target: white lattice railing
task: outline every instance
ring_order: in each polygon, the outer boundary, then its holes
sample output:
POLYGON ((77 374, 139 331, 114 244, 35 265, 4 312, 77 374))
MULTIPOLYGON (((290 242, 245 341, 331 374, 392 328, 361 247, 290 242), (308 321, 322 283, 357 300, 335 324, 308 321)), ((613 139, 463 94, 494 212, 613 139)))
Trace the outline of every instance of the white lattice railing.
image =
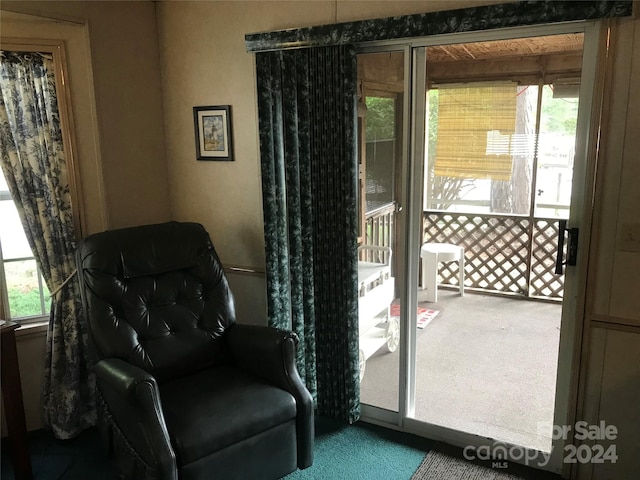
MULTIPOLYGON (((465 247, 465 287, 524 296, 554 299, 562 299, 565 276, 554 273, 558 242, 558 219, 540 218, 531 219, 526 217, 490 214, 469 214, 442 212, 423 212, 423 242, 436 242, 457 244, 465 247)), ((444 284, 458 285, 457 263, 441 263, 439 269, 440 282, 444 284)))
MULTIPOLYGON (((453 243, 465 247, 465 287, 495 292, 550 299, 563 299, 564 276, 555 273, 555 264, 558 245, 558 218, 536 218, 532 221, 529 217, 490 214, 468 214, 430 211, 423 214, 424 229, 423 242, 453 243)), ((365 245, 386 246, 393 247, 394 216, 395 204, 391 204, 366 214, 365 245)), ((439 268, 440 283, 454 286, 458 285, 457 263, 440 263, 439 268)), ((360 260, 386 262, 386 258, 367 258, 360 260)))

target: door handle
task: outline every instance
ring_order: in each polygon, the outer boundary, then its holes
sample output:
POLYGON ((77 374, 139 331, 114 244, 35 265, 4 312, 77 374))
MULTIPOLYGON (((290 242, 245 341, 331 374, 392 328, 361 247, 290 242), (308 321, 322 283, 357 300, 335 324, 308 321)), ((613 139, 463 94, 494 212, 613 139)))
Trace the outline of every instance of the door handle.
POLYGON ((558 229, 558 246, 555 271, 556 274, 563 274, 563 265, 575 266, 577 263, 577 257, 579 234, 579 228, 567 228, 567 220, 559 220, 558 229), (567 259, 565 263, 564 259, 564 252, 565 232, 568 232, 567 245, 567 259))

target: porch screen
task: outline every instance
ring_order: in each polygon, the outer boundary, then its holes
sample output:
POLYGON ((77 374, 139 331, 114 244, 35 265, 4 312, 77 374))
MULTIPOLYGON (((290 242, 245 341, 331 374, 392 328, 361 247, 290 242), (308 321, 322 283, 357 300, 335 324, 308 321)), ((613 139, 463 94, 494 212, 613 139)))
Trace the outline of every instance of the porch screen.
POLYGON ((517 88, 516 84, 502 84, 490 86, 452 87, 442 86, 438 89, 439 95, 437 138, 435 165, 435 175, 462 178, 510 180, 512 170, 512 149, 511 144, 514 138, 516 122, 516 106, 517 88))

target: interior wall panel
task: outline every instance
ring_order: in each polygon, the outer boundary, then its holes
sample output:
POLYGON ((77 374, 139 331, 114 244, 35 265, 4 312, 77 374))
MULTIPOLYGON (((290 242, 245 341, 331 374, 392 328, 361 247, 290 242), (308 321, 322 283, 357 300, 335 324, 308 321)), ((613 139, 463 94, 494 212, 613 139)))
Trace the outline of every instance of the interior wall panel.
MULTIPOLYGON (((622 180, 628 173, 622 168, 629 168, 623 161, 630 130, 637 128, 638 121, 631 120, 626 110, 630 104, 640 103, 640 93, 631 82, 632 67, 639 68, 640 62, 633 61, 634 37, 638 20, 630 19, 619 19, 614 26, 611 56, 612 69, 610 82, 603 98, 604 125, 602 135, 603 147, 599 157, 597 177, 598 189, 596 193, 596 214, 594 218, 595 224, 592 232, 595 238, 590 257, 589 282, 587 297, 592 306, 592 313, 603 315, 611 315, 611 303, 613 291, 614 275, 620 275, 620 269, 615 267, 615 259, 618 240, 618 227, 619 211, 625 200, 620 194, 622 180)), ((633 301, 627 298, 626 302, 633 301)))
POLYGON ((585 460, 594 458, 599 448, 612 453, 611 458, 603 457, 602 461, 577 461, 575 478, 582 480, 615 480, 636 478, 640 468, 640 410, 638 406, 640 402, 640 328, 622 330, 602 328, 593 328, 590 337, 589 373, 586 381, 584 413, 577 421, 584 421, 592 432, 591 437, 578 443, 584 451, 583 456, 585 460))

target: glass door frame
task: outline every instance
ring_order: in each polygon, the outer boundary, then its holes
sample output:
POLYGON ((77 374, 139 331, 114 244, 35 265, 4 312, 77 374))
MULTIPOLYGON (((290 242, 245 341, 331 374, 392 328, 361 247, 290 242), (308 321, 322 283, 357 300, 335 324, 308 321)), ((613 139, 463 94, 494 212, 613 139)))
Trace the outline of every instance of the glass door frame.
MULTIPOLYGON (((358 53, 373 53, 404 50, 405 55, 402 175, 402 218, 404 235, 396 237, 404 250, 402 274, 397 280, 401 307, 401 323, 399 385, 399 403, 397 412, 362 404, 362 420, 408 432, 461 447, 478 447, 490 445, 491 439, 420 421, 413 418, 415 412, 416 370, 416 317, 406 312, 416 312, 419 258, 421 235, 422 196, 424 176, 426 105, 426 47, 431 46, 584 32, 583 59, 579 109, 576 136, 576 147, 569 223, 571 227, 579 227, 581 239, 589 238, 593 199, 593 173, 595 169, 595 154, 592 150, 592 120, 598 61, 598 51, 602 46, 600 21, 582 21, 559 24, 497 29, 488 31, 451 34, 407 40, 369 43, 359 49, 358 53)), ((575 421, 578 373, 583 324, 583 309, 577 301, 585 296, 588 247, 585 242, 581 245, 577 266, 566 268, 555 398, 554 425, 572 425, 575 421)), ((526 449, 526 459, 509 454, 505 460, 522 463, 568 476, 570 465, 563 463, 565 446, 572 438, 554 438, 550 459, 535 450, 526 449)))
MULTIPOLYGON (((402 147, 400 171, 400 195, 395 195, 400 199, 396 209, 394 220, 396 224, 396 231, 404 234, 395 236, 395 248, 401 243, 399 252, 393 252, 400 275, 396 275, 396 290, 401 301, 400 318, 400 336, 399 355, 400 361, 399 374, 399 411, 392 411, 382 408, 366 404, 361 404, 361 418, 369 422, 398 429, 402 429, 405 408, 401 408, 408 400, 408 393, 405 387, 408 383, 409 353, 406 335, 409 330, 407 323, 411 321, 406 313, 405 302, 405 292, 412 290, 406 288, 414 274, 406 270, 412 267, 412 263, 418 264, 407 259, 407 252, 412 252, 410 244, 406 240, 408 231, 414 229, 413 225, 407 226, 407 221, 411 221, 413 217, 405 207, 410 203, 406 193, 410 182, 413 168, 409 161, 412 142, 412 133, 408 130, 412 122, 412 93, 410 89, 412 84, 411 75, 412 71, 411 44, 404 41, 369 44, 358 49, 358 55, 389 52, 403 52, 404 58, 404 67, 402 117, 402 147)), ((417 269, 415 273, 417 279, 417 269)), ((415 295, 417 297, 417 289, 415 295)))

